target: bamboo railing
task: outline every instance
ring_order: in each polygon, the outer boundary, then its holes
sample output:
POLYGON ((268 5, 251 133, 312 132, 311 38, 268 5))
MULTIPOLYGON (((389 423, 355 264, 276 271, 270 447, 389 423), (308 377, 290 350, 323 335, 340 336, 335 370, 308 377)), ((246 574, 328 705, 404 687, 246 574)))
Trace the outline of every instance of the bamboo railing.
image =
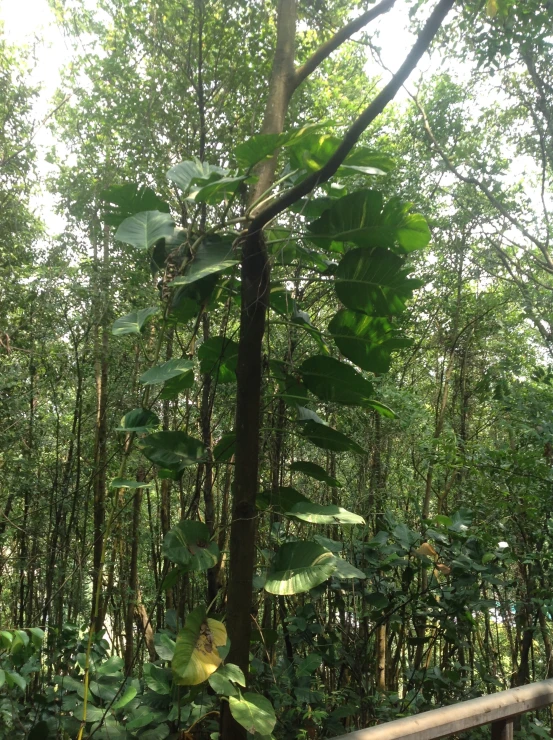
POLYGON ((487 724, 492 724, 492 740, 513 740, 513 721, 516 716, 553 704, 553 678, 485 696, 392 721, 384 724, 346 734, 333 740, 434 740, 463 732, 487 724))

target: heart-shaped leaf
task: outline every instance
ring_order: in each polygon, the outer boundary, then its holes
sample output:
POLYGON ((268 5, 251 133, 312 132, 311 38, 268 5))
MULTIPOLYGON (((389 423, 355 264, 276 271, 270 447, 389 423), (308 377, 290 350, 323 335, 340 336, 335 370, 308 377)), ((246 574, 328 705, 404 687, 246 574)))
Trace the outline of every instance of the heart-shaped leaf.
POLYGON ((149 317, 155 314, 159 311, 159 307, 151 307, 139 310, 117 319, 112 326, 112 334, 119 336, 129 334, 139 334, 149 317))
POLYGON ((283 544, 276 555, 265 584, 265 590, 271 593, 281 595, 289 595, 306 592, 327 580, 332 574, 336 568, 335 559, 331 552, 315 542, 309 541, 301 541, 283 544))
POLYGON ((162 238, 169 238, 173 235, 175 223, 170 214, 155 210, 142 212, 125 219, 120 225, 115 234, 115 239, 144 250, 149 248, 162 238))

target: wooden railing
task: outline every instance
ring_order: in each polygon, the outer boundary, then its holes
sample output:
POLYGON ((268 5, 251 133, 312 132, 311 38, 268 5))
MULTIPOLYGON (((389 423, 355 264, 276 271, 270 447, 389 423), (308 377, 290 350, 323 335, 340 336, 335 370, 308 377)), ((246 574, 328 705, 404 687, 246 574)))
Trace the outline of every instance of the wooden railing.
POLYGON ((513 740, 513 721, 516 716, 553 704, 553 679, 542 681, 470 700, 386 723, 370 728, 349 733, 333 740, 434 740, 463 732, 487 724, 492 724, 492 740, 513 740))

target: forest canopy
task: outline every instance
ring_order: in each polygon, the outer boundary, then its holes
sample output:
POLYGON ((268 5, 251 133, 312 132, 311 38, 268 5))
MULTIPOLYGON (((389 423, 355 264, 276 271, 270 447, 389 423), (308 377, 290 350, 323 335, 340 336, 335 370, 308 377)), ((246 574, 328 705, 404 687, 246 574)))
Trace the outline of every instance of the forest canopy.
MULTIPOLYGON (((329 738, 446 705, 553 677, 553 247, 553 43, 550 0, 34 0, 49 11, 69 52, 52 96, 35 81, 49 33, 32 44, 15 41, 0 22, 0 498, 0 738, 145 740, 329 738)), ((524 715, 517 724, 521 738, 551 737, 553 714, 545 710, 524 715)), ((459 737, 490 737, 489 726, 459 737)))

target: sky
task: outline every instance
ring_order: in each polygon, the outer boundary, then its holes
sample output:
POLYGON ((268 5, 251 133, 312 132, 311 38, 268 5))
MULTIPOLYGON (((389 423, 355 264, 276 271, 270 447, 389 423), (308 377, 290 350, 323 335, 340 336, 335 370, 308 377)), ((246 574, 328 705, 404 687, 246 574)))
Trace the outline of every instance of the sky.
MULTIPOLYGON (((41 91, 35 107, 35 120, 42 121, 52 109, 51 100, 60 81, 60 70, 71 58, 71 48, 56 25, 54 15, 50 8, 47 0, 0 0, 0 19, 3 23, 7 40, 11 43, 33 47, 37 63, 31 78, 31 84, 40 86, 41 91)), ((65 219, 54 211, 54 196, 43 189, 32 198, 32 206, 43 219, 48 233, 52 235, 60 233, 65 226, 65 219)), ((37 132, 34 141, 37 148, 37 159, 39 172, 46 177, 53 168, 45 160, 48 149, 53 145, 53 139, 48 127, 40 127, 37 132)))

